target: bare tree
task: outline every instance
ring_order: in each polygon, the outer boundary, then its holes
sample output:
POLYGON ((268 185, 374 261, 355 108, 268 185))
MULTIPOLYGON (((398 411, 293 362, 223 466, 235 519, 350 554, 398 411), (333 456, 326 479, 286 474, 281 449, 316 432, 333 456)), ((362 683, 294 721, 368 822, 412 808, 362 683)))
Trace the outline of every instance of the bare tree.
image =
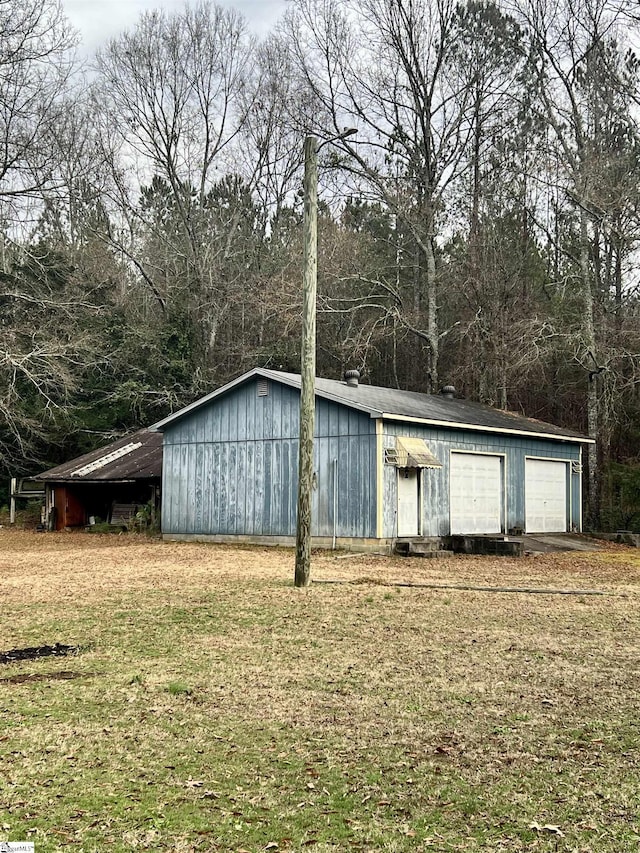
POLYGON ((0 467, 21 466, 34 454, 34 442, 46 434, 49 424, 59 414, 74 384, 84 340, 81 331, 71 332, 71 319, 76 312, 77 298, 67 293, 54 273, 49 259, 33 245, 34 229, 48 202, 62 193, 61 163, 67 147, 57 145, 62 119, 69 106, 68 96, 73 66, 74 37, 57 0, 0 0, 0 269, 3 277, 0 286, 0 321, 3 330, 0 345, 0 467))
POLYGON ((369 199, 380 201, 396 216, 398 257, 404 269, 396 281, 383 283, 397 321, 425 348, 423 373, 428 389, 437 385, 440 340, 437 247, 443 226, 447 190, 456 179, 468 128, 462 120, 470 104, 465 89, 451 73, 447 60, 453 48, 456 4, 450 0, 364 0, 358 4, 349 0, 296 0, 286 22, 286 30, 302 81, 313 95, 314 115, 307 115, 307 127, 326 138, 339 133, 345 126, 356 125, 359 135, 340 144, 348 159, 339 165, 353 176, 355 190, 369 199))
POLYGON ((525 0, 515 8, 526 29, 537 82, 536 94, 548 129, 550 147, 558 167, 556 179, 560 184, 577 223, 573 247, 568 249, 573 265, 571 296, 575 309, 572 316, 575 361, 582 367, 586 394, 587 427, 590 435, 600 441, 600 447, 590 446, 588 458, 588 499, 591 524, 598 524, 599 467, 598 455, 607 432, 600 377, 606 364, 606 348, 593 251, 595 232, 604 213, 602 206, 602 125, 599 117, 604 93, 620 93, 632 82, 619 74, 620 69, 606 60, 608 48, 623 36, 624 10, 632 4, 607 0, 558 0, 551 4, 537 0, 525 0))
MULTIPOLYGON (((103 107, 104 147, 112 164, 113 196, 121 227, 112 229, 108 236, 126 256, 163 310, 173 299, 187 299, 203 331, 204 361, 211 364, 221 325, 247 270, 235 255, 234 241, 243 213, 240 205, 226 206, 226 227, 215 230, 212 208, 223 203, 216 191, 228 174, 237 174, 239 166, 238 145, 251 103, 251 40, 246 34, 244 21, 238 13, 204 2, 171 15, 159 11, 143 14, 134 29, 111 41, 97 59, 98 82, 96 104, 103 107), (171 207, 172 226, 156 216, 157 208, 137 204, 141 187, 152 187, 154 179, 156 188, 163 186, 171 207), (171 256, 180 266, 179 278, 162 266, 162 256, 171 256), (155 257, 144 251, 144 243, 154 246, 155 257)), ((256 165, 240 180, 251 189, 255 179, 256 165)))
POLYGON ((51 183, 54 153, 49 143, 52 125, 60 114, 61 98, 67 87, 72 67, 70 52, 74 42, 74 37, 62 13, 61 3, 56 0, 0 0, 0 194, 5 210, 14 211, 19 199, 37 195, 51 183))

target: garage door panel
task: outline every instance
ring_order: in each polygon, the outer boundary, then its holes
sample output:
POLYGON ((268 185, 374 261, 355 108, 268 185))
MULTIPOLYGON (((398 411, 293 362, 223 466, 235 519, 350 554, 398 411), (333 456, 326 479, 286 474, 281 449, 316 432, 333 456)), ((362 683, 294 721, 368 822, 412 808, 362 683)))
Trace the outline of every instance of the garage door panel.
POLYGON ((567 463, 549 460, 527 459, 525 463, 525 495, 526 513, 525 524, 527 533, 540 533, 567 532, 567 463))
POLYGON ((499 533, 502 529, 502 460, 499 456, 465 453, 452 453, 450 471, 450 500, 451 534, 466 534, 499 533))

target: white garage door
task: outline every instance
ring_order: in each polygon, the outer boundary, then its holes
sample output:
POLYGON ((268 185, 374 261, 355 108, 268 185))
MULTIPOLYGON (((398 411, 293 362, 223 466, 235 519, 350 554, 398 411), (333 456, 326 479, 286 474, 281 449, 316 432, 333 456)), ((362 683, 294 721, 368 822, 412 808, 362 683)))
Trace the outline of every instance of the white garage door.
POLYGON ((545 460, 527 459, 525 464, 526 533, 555 532, 567 532, 567 463, 545 460))
POLYGON ((502 529, 502 458, 497 456, 462 453, 451 453, 450 482, 450 498, 451 534, 468 534, 499 533, 502 529))

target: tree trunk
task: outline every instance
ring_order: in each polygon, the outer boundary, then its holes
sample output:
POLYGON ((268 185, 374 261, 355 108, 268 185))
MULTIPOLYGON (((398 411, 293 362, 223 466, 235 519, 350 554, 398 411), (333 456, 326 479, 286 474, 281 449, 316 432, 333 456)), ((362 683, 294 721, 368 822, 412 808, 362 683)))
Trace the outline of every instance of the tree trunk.
MULTIPOLYGON (((589 444, 587 454, 588 466, 587 489, 587 514, 588 522, 592 529, 598 528, 600 522, 599 495, 600 481, 598 463, 598 448, 600 420, 600 403, 597 376, 593 375, 589 378, 587 392, 587 428, 589 437, 596 440, 596 444, 589 444)), ((582 343, 586 360, 593 360, 594 368, 598 362, 594 324, 594 304, 589 259, 589 241, 587 215, 582 207, 580 213, 580 260, 582 299, 582 343)))

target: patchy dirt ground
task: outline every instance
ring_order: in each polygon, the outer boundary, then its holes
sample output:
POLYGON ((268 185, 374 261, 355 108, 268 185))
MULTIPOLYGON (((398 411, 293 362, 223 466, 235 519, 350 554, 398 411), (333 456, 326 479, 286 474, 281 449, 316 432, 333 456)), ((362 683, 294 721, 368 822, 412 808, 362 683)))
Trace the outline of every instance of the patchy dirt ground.
MULTIPOLYGON (((97 596, 119 589, 170 586, 176 582, 207 586, 214 580, 292 580, 294 556, 290 549, 232 546, 162 541, 141 536, 105 534, 99 535, 69 532, 38 534, 26 531, 0 530, 0 584, 4 596, 22 601, 50 600, 67 594, 97 596)), ((585 553, 577 552, 556 553, 518 558, 459 556, 432 559, 389 557, 343 552, 316 551, 312 561, 312 580, 323 581, 435 584, 470 584, 504 586, 552 586, 571 589, 599 588, 606 590, 608 586, 636 588, 640 582, 640 551, 622 546, 607 545, 606 550, 585 553)))
POLYGON ((460 850, 619 853, 636 848, 640 834, 637 809, 640 700, 640 554, 624 547, 522 558, 457 557, 423 560, 324 552, 313 554, 311 588, 293 589, 294 555, 290 550, 163 542, 131 536, 0 531, 0 590, 5 614, 0 651, 60 643, 79 648, 72 657, 6 662, 0 683, 0 722, 4 727, 0 811, 11 838, 34 838, 39 853, 63 850, 248 851, 367 851, 460 850), (454 589, 456 585, 576 590, 575 595, 505 593, 454 589))

